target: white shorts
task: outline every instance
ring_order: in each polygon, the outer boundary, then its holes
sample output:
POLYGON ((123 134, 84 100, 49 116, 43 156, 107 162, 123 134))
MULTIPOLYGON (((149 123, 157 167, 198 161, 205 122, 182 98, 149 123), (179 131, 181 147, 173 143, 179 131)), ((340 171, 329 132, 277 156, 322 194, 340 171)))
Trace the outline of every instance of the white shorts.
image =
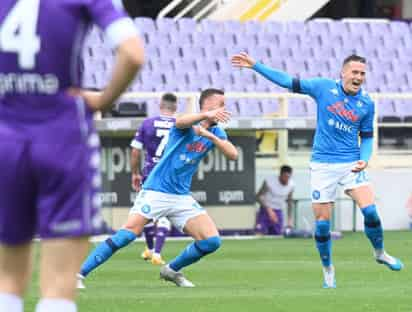
POLYGON ((167 217, 173 225, 183 232, 184 227, 187 221, 192 218, 207 212, 194 199, 191 195, 182 195, 170 194, 147 190, 141 190, 136 197, 134 204, 129 213, 133 214, 137 213, 148 219, 152 220, 155 222, 163 217, 167 217))
POLYGON ((324 163, 310 162, 311 184, 311 194, 312 202, 319 203, 334 202, 336 197, 337 187, 342 185, 344 191, 356 188, 360 186, 369 184, 368 177, 364 170, 356 173, 351 171, 357 162, 345 163, 324 163))

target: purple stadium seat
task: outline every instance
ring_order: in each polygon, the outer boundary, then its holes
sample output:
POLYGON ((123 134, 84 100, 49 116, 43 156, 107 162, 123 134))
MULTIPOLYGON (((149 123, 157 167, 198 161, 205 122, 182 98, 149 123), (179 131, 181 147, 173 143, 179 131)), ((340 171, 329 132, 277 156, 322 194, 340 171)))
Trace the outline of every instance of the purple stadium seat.
POLYGON ((243 23, 243 28, 245 33, 248 34, 256 34, 263 33, 264 31, 264 27, 265 23, 258 21, 247 21, 243 23))
POLYGON ((137 26, 139 31, 142 32, 155 31, 156 29, 155 23, 153 19, 146 17, 138 17, 134 19, 134 22, 136 26, 137 26))
POLYGON ((189 58, 182 58, 178 59, 172 60, 173 68, 175 72, 196 72, 196 69, 194 60, 189 58))
POLYGON ((239 113, 241 116, 248 117, 253 117, 260 116, 262 115, 262 111, 260 105, 260 101, 256 99, 239 99, 238 102, 239 113))
POLYGON ((369 30, 372 35, 381 35, 389 32, 390 28, 389 27, 389 23, 385 21, 380 22, 379 21, 375 22, 371 22, 367 23, 369 30))
POLYGON ((203 72, 191 73, 192 72, 187 73, 187 78, 189 86, 199 87, 205 85, 205 86, 209 85, 210 88, 210 81, 209 76, 207 71, 203 72))
POLYGON ((171 59, 180 58, 181 56, 180 46, 174 46, 168 45, 170 46, 160 46, 158 47, 159 53, 160 58, 171 59))
POLYGON ((223 24, 219 21, 217 21, 209 19, 203 19, 200 23, 200 31, 204 33, 213 34, 218 33, 222 33, 224 30, 223 24))
POLYGON ((332 22, 322 22, 315 20, 310 20, 310 21, 306 23, 306 27, 308 34, 330 35, 329 34, 329 24, 332 22))
POLYGON ((156 25, 156 27, 159 33, 168 33, 172 31, 173 30, 177 30, 177 24, 174 20, 173 18, 169 18, 165 17, 167 18, 162 18, 158 19, 155 21, 156 25))
POLYGON ((176 31, 175 32, 171 32, 170 31, 169 36, 171 39, 172 44, 183 45, 193 45, 192 34, 187 32, 183 32, 183 33, 176 31))
POLYGON ((302 61, 294 60, 290 59, 285 61, 286 69, 287 72, 291 75, 295 76, 307 71, 307 67, 306 66, 305 61, 301 60, 302 61))
POLYGON ((305 22, 301 21, 290 21, 286 23, 285 22, 286 30, 287 34, 295 34, 298 36, 300 36, 305 33, 306 27, 306 26, 305 22))
POLYGON ((288 115, 292 117, 303 117, 307 116, 307 112, 305 100, 304 99, 300 99, 296 98, 294 99, 289 99, 288 104, 288 115))
POLYGON ((196 61, 195 59, 195 63, 197 71, 200 72, 207 73, 211 71, 217 71, 218 69, 216 60, 201 59, 197 59, 196 61))
POLYGON ((213 38, 212 34, 208 33, 198 32, 193 32, 192 35, 193 45, 196 46, 205 47, 209 47, 213 45, 213 38))
POLYGON ((200 59, 204 58, 204 54, 205 55, 203 47, 198 46, 184 45, 181 48, 182 53, 182 57, 194 60, 196 59, 200 59))
POLYGON ((349 31, 349 33, 354 34, 362 33, 367 34, 369 33, 369 28, 367 23, 360 21, 354 20, 350 20, 352 21, 344 21, 343 23, 345 24, 349 31))
POLYGON ((243 24, 238 20, 225 20, 221 22, 223 25, 224 31, 227 33, 236 34, 234 33, 239 33, 243 31, 243 24))
POLYGON ((306 99, 308 100, 305 100, 307 111, 307 116, 310 117, 316 117, 317 113, 317 105, 315 101, 311 99, 306 99))
POLYGON ((214 41, 214 43, 219 46, 224 46, 228 45, 232 46, 235 45, 235 41, 234 36, 233 34, 225 33, 216 33, 213 35, 214 41))
POLYGON ((262 113, 265 115, 277 113, 279 113, 280 107, 279 103, 277 99, 262 99, 261 102, 262 113))
POLYGON ((279 36, 281 36, 277 34, 265 33, 258 33, 257 36, 257 40, 259 48, 263 48, 264 47, 266 48, 275 47, 279 45, 279 36))
POLYGON ((346 23, 338 21, 336 21, 328 24, 329 28, 329 31, 331 35, 338 35, 342 36, 346 35, 349 31, 349 30, 346 23))
POLYGON ((256 84, 255 79, 254 73, 251 71, 244 70, 234 69, 232 74, 233 80, 233 84, 238 85, 247 86, 256 84))
POLYGON ((204 50, 205 52, 205 57, 208 59, 217 59, 221 58, 226 57, 226 51, 224 47, 219 47, 217 46, 212 48, 210 47, 209 47, 204 50))
POLYGON ((408 25, 408 23, 401 21, 393 21, 389 24, 389 28, 393 35, 394 34, 400 34, 402 35, 409 32, 410 31, 408 25))
POLYGON ((148 104, 146 105, 147 109, 147 115, 148 117, 152 117, 160 114, 159 100, 157 99, 144 99, 143 101, 144 101, 148 104))
POLYGON ((379 120, 384 121, 384 118, 388 118, 396 117, 397 115, 394 108, 393 100, 383 99, 382 100, 378 100, 376 103, 378 110, 378 116, 379 120))
POLYGON ((250 34, 242 33, 240 34, 234 34, 236 45, 241 46, 249 46, 252 48, 256 46, 257 44, 258 43, 256 34, 250 34))
POLYGON ((198 25, 196 21, 192 18, 181 18, 177 20, 177 24, 179 32, 184 33, 192 34, 197 29, 198 25))
POLYGON ((412 100, 408 99, 410 100, 394 100, 394 104, 396 113, 404 120, 407 119, 410 123, 412 120, 412 100))
POLYGON ((286 33, 286 28, 285 23, 274 21, 269 21, 264 23, 264 32, 272 34, 279 34, 286 33))
POLYGON ((236 99, 231 98, 226 98, 225 101, 225 106, 228 111, 232 114, 232 117, 236 117, 239 116, 239 110, 236 99))
POLYGON ((229 73, 222 73, 215 71, 211 71, 213 72, 209 72, 210 82, 211 80, 212 85, 218 85, 216 84, 225 85, 229 85, 233 84, 233 80, 231 74, 229 73))
POLYGON ((232 72, 235 68, 231 65, 230 60, 228 57, 222 57, 217 59, 217 64, 219 72, 226 73, 232 73, 232 72))

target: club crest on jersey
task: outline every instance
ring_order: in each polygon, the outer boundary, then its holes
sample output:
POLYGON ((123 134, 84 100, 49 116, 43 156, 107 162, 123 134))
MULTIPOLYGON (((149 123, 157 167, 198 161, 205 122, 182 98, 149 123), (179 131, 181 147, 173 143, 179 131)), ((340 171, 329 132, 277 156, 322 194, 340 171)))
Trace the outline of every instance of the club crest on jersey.
POLYGON ((338 96, 338 90, 335 88, 331 89, 330 92, 336 96, 338 96))
POLYGON ((344 107, 344 103, 340 101, 328 106, 327 109, 334 114, 338 115, 352 121, 352 122, 356 122, 359 118, 359 116, 355 114, 354 110, 349 110, 344 107))
POLYGON ((199 153, 206 152, 207 147, 206 146, 204 143, 200 142, 194 142, 190 144, 188 144, 186 145, 186 149, 190 152, 195 152, 199 153))

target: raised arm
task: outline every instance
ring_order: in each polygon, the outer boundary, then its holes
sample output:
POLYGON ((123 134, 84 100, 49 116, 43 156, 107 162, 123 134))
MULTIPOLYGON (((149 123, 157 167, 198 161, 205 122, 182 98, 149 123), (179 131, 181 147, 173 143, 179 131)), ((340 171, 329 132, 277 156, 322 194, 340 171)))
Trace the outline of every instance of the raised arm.
POLYGON ((284 88, 293 89, 293 78, 285 72, 271 68, 259 62, 257 62, 250 56, 246 53, 242 52, 232 57, 232 65, 238 67, 250 68, 254 70, 263 76, 267 79, 284 88))
POLYGON ((228 159, 233 160, 237 160, 238 156, 238 151, 234 145, 229 141, 225 139, 220 138, 216 135, 201 126, 194 126, 193 128, 197 135, 203 136, 211 141, 228 159))
POLYGON ((200 121, 208 119, 211 123, 223 122, 227 122, 230 117, 230 112, 226 111, 224 107, 213 110, 204 112, 190 114, 186 114, 179 117, 176 120, 175 126, 180 129, 190 128, 195 124, 199 123, 200 121))

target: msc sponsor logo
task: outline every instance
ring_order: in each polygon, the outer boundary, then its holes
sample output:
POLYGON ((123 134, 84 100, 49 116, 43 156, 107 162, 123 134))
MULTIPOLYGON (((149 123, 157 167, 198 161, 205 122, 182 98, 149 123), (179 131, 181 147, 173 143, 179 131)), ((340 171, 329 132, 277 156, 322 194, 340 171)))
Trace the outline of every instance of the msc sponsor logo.
POLYGON ((328 120, 328 125, 335 128, 336 129, 346 132, 351 133, 353 129, 353 126, 351 125, 346 124, 339 121, 337 121, 331 118, 331 119, 328 120))
POLYGON ((332 112, 332 113, 345 118, 353 122, 356 122, 359 118, 359 116, 355 114, 355 111, 353 110, 349 110, 344 107, 344 103, 342 102, 337 102, 327 107, 328 111, 332 112))

